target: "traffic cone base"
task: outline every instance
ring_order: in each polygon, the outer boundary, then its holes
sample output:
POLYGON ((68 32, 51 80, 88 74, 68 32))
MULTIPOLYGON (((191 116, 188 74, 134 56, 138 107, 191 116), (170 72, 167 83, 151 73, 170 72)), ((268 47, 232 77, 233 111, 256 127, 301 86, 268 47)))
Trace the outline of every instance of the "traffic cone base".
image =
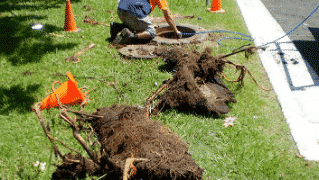
POLYGON ((82 30, 83 29, 77 28, 76 30, 72 30, 66 31, 64 32, 68 32, 72 33, 72 32, 76 33, 82 30))
MULTIPOLYGON (((83 92, 78 88, 77 83, 73 77, 73 75, 68 70, 67 75, 69 79, 69 80, 62 84, 60 83, 61 85, 55 92, 59 98, 60 101, 62 105, 73 105, 80 104, 85 101, 85 96, 83 92)), ((48 109, 59 106, 58 101, 55 94, 52 92, 51 94, 41 101, 41 105, 40 108, 41 110, 48 109)))
POLYGON ((210 12, 213 13, 223 13, 226 11, 222 9, 222 7, 221 0, 213 0, 211 6, 211 8, 207 10, 210 12))
POLYGON ((226 12, 226 11, 222 9, 215 11, 211 11, 211 8, 207 8, 208 11, 212 13, 222 13, 226 12))

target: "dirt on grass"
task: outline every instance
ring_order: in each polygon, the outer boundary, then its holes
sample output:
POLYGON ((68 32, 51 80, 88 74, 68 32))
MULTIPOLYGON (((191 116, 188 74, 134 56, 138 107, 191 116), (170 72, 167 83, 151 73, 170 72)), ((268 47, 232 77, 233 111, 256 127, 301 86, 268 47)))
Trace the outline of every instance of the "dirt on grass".
POLYGON ((146 114, 145 108, 141 108, 124 105, 113 105, 109 107, 100 108, 92 114, 104 117, 92 120, 92 126, 101 146, 100 151, 101 156, 98 163, 94 163, 91 159, 85 158, 81 155, 64 155, 69 159, 59 166, 53 175, 53 179, 61 179, 70 178, 74 179, 84 177, 86 173, 91 174, 105 175, 102 179, 123 179, 165 180, 170 179, 179 180, 183 179, 192 180, 202 179, 203 169, 199 167, 188 152, 187 144, 173 132, 162 125, 161 121, 151 121, 146 114))
POLYGON ((167 90, 161 95, 159 100, 154 109, 153 113, 156 114, 161 111, 173 108, 185 111, 193 110, 199 113, 211 113, 219 115, 229 113, 229 108, 227 103, 231 102, 235 103, 234 95, 225 85, 221 80, 220 73, 222 73, 226 62, 211 55, 212 49, 207 47, 202 54, 196 51, 186 51, 185 49, 176 47, 172 48, 164 47, 157 49, 156 54, 162 57, 167 64, 167 70, 175 72, 173 79, 167 86, 167 90))

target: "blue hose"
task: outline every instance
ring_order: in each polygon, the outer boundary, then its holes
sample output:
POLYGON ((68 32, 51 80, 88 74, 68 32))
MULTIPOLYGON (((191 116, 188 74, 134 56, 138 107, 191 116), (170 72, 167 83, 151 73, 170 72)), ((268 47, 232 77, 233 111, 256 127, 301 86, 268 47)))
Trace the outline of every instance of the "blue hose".
POLYGON ((253 41, 253 37, 252 39, 251 36, 245 34, 232 31, 220 30, 214 30, 210 31, 206 31, 194 33, 182 33, 182 36, 191 36, 196 34, 207 33, 222 33, 220 32, 228 33, 232 33, 245 36, 249 38, 249 39, 237 37, 226 37, 220 38, 217 42, 220 46, 224 47, 226 46, 223 46, 220 42, 221 40, 228 39, 236 39, 245 40, 249 40, 253 41))
MULTIPOLYGON (((242 35, 247 37, 250 39, 245 38, 235 37, 223 37, 219 39, 218 40, 217 42, 220 46, 225 47, 219 42, 226 39, 234 39, 247 40, 254 41, 254 39, 250 36, 246 34, 236 32, 232 31, 220 30, 216 30, 214 31, 208 31, 193 33, 182 33, 182 36, 191 36, 196 34, 207 33, 221 33, 219 32, 232 33, 242 35)), ((289 35, 297 29, 308 19, 318 10, 319 6, 319 4, 305 19, 294 28, 287 33, 283 36, 271 42, 258 46, 259 47, 265 46, 269 44, 273 43, 283 38, 288 35, 289 35)))

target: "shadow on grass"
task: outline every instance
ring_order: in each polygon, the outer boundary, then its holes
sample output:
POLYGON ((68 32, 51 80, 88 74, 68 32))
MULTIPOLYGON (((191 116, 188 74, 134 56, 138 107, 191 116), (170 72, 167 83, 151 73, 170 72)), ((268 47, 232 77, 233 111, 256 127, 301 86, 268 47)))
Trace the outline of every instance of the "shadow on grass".
MULTIPOLYGON (((48 53, 54 52, 58 49, 59 50, 71 49, 78 44, 74 43, 65 43, 55 44, 54 40, 50 37, 45 34, 58 31, 63 31, 63 27, 58 27, 51 24, 43 24, 44 28, 41 30, 32 30, 31 28, 35 23, 35 21, 39 21, 43 19, 47 19, 47 16, 31 15, 25 15, 27 16, 11 14, 13 15, 4 17, 0 16, 0 56, 3 56, 14 66, 22 65, 30 63, 36 63, 40 62, 43 56, 48 53)), ((19 10, 23 10, 24 7, 9 4, 9 0, 4 2, 0 3, 0 13, 6 11, 19 10)), ((45 8, 53 8, 50 6, 46 6, 46 7, 39 5, 39 7, 34 7, 34 9, 26 8, 26 10, 30 11, 34 11, 38 9, 45 8)))
MULTIPOLYGON (((195 110, 190 108, 186 108, 182 107, 183 108, 177 107, 173 109, 166 109, 159 112, 165 115, 168 115, 171 111, 175 112, 177 114, 181 113, 182 114, 189 115, 198 116, 202 118, 210 118, 217 119, 226 117, 226 115, 224 114, 217 115, 216 113, 208 113, 204 110, 199 109, 195 110)), ((152 115, 156 117, 158 115, 152 115)), ((229 104, 231 104, 230 102, 229 104)))
POLYGON ((0 114, 5 115, 9 115, 10 112, 15 111, 16 111, 21 114, 22 113, 27 113, 31 112, 31 107, 36 101, 37 100, 32 97, 32 94, 37 91, 39 90, 40 84, 32 84, 34 85, 29 85, 25 88, 22 87, 22 85, 16 85, 12 86, 9 88, 5 88, 1 87, 0 90, 0 114))
MULTIPOLYGON (((51 8, 59 8, 62 6, 66 7, 65 6, 65 0, 57 0, 45 1, 41 0, 35 1, 30 2, 30 0, 18 0, 14 1, 10 0, 4 0, 0 2, 0 13, 3 12, 9 12, 15 10, 25 10, 32 11, 39 10, 43 10, 51 8), (28 3, 28 5, 22 4, 24 3, 28 3), (29 4, 32 3, 32 5, 29 4)), ((72 0, 72 3, 76 3, 81 2, 81 0, 72 0)))

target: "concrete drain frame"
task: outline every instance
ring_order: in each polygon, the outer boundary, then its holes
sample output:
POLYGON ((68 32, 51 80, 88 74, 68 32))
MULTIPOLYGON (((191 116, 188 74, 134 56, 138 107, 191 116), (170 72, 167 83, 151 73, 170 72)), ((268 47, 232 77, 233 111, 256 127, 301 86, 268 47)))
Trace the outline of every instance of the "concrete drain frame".
POLYGON ((159 58, 159 56, 153 54, 153 53, 158 46, 154 45, 129 45, 125 47, 124 47, 119 50, 119 52, 124 58, 133 59, 148 59, 159 58))
MULTIPOLYGON (((172 38, 166 38, 163 34, 174 33, 168 24, 161 24, 163 25, 158 25, 158 27, 156 27, 157 34, 160 34, 154 38, 151 42, 157 45, 151 45, 147 44, 143 45, 144 44, 138 45, 127 45, 127 46, 120 49, 119 52, 124 58, 133 59, 148 59, 159 58, 159 56, 157 56, 153 53, 158 45, 172 45, 177 45, 193 43, 200 43, 209 37, 207 33, 195 34, 191 36, 180 39, 172 38)), ((205 31, 206 30, 196 25, 182 24, 177 24, 177 29, 183 33, 196 33, 205 31)))

